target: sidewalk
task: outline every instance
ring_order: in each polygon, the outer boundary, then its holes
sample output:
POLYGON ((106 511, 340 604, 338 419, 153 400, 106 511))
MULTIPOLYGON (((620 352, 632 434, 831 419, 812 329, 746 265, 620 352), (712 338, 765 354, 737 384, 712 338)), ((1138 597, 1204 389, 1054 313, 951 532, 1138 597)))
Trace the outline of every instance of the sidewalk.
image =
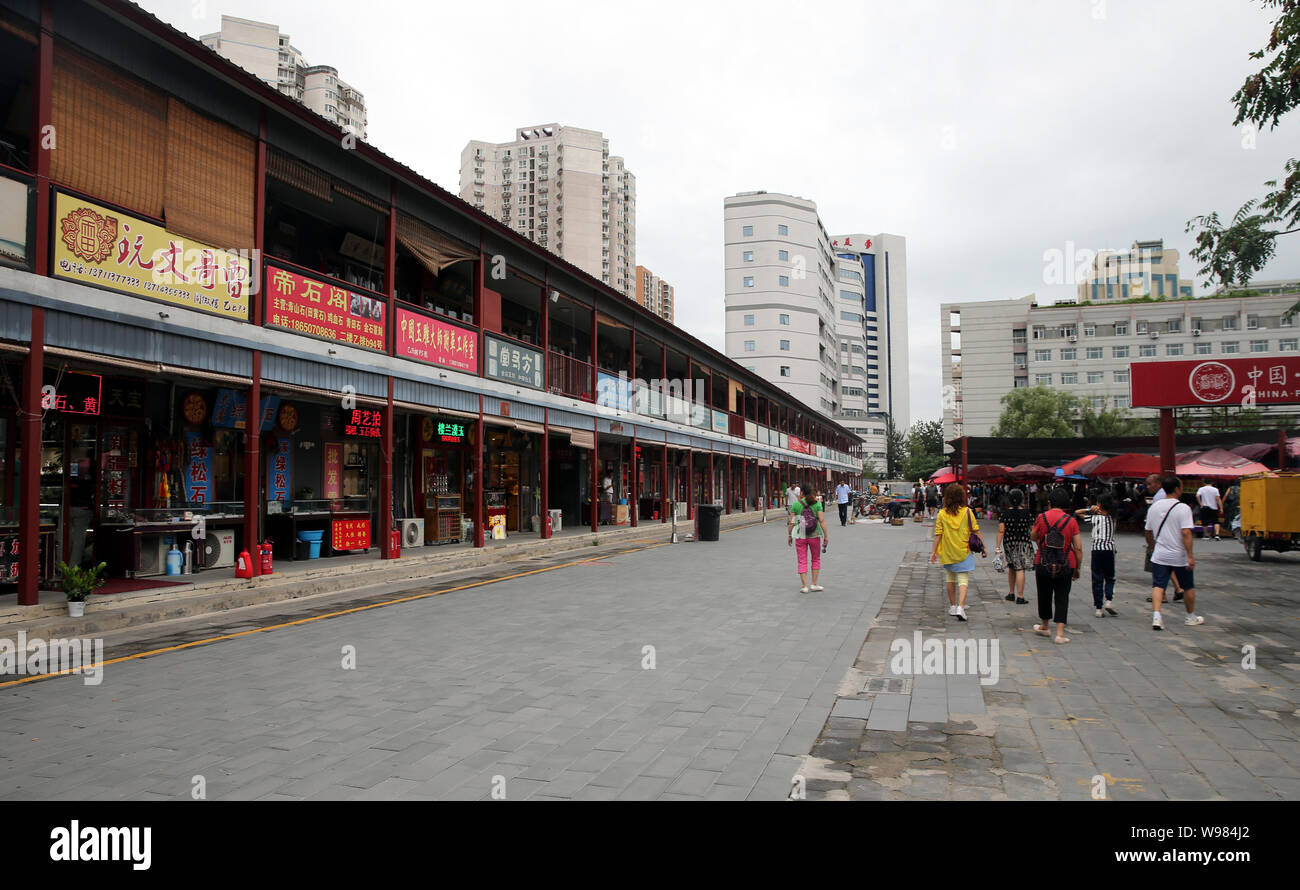
POLYGON ((808 799, 855 800, 952 799, 1093 799, 1095 791, 1115 800, 1300 799, 1300 681, 1299 557, 1290 553, 1251 563, 1237 542, 1196 541, 1197 613, 1207 617, 1204 626, 1185 627, 1183 604, 1164 606, 1165 632, 1151 630, 1148 582, 1138 536, 1121 537, 1115 601, 1119 617, 1094 618, 1087 566, 1070 594, 1069 644, 1057 645, 1030 630, 1038 619, 1032 574, 1026 586, 1027 606, 1006 602, 1007 580, 979 558, 967 602, 968 624, 948 616, 942 567, 929 565, 928 525, 904 557, 880 611, 802 772, 808 799), (912 645, 919 630, 923 639, 968 640, 999 648, 997 683, 982 686, 977 673, 914 673, 915 663, 899 674, 891 670, 891 643, 902 638, 912 645), (1243 667, 1245 646, 1254 646, 1254 668, 1243 667))
MULTIPOLYGON (((668 540, 672 525, 655 521, 623 526, 602 526, 595 535, 587 528, 566 529, 548 540, 520 533, 478 549, 469 544, 429 546, 404 550, 401 559, 383 561, 376 552, 356 556, 300 561, 276 560, 273 574, 249 579, 236 579, 231 568, 215 569, 179 578, 190 583, 88 597, 85 617, 79 619, 68 617, 65 597, 60 591, 42 590, 38 605, 18 606, 15 593, 0 595, 0 637, 11 637, 21 628, 31 637, 53 638, 93 636, 128 627, 137 628, 165 621, 293 599, 409 582, 413 587, 454 572, 572 552, 585 556, 597 551, 597 546, 668 540)), ((725 529, 762 522, 762 511, 722 515, 721 527, 725 529)), ((678 521, 678 537, 694 534, 694 522, 678 521)), ((780 511, 768 510, 768 521, 781 521, 780 511)))

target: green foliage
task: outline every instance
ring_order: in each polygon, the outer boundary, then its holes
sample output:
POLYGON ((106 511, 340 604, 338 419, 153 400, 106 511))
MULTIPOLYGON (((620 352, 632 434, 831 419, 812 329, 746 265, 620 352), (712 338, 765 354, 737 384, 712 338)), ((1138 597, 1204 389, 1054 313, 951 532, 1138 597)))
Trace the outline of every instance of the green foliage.
POLYGON ((869 458, 863 460, 862 469, 862 476, 867 479, 877 479, 881 477, 881 472, 879 468, 873 460, 869 458))
POLYGON ((67 599, 74 602, 84 601, 89 594, 106 582, 102 575, 108 566, 104 561, 93 567, 74 567, 62 562, 60 564, 63 580, 63 586, 67 599))
POLYGON ((1083 411, 1084 403, 1076 396, 1043 386, 1014 389, 1002 397, 1003 410, 996 425, 990 431, 990 436, 1000 438, 1064 438, 1077 436, 1073 422, 1083 411))
POLYGON ((1121 437, 1154 434, 1155 430, 1151 420, 1132 417, 1125 409, 1097 410, 1086 404, 1080 419, 1080 434, 1085 437, 1121 437))
POLYGON ((1230 431, 1251 431, 1276 428, 1281 418, 1275 417, 1266 418, 1258 408, 1239 408, 1231 406, 1194 411, 1179 412, 1176 417, 1176 434, 1197 434, 1230 431))
POLYGON ((891 416, 886 418, 886 476, 891 479, 897 479, 902 469, 902 462, 906 455, 906 445, 903 431, 898 429, 891 416))
POLYGON ((937 420, 916 422, 909 430, 905 440, 905 457, 902 463, 902 477, 911 480, 926 478, 937 469, 947 463, 947 459, 944 455, 944 435, 942 422, 937 420))
MULTIPOLYGON (((1261 199, 1250 199, 1239 209, 1228 226, 1222 223, 1216 211, 1189 219, 1186 232, 1195 232, 1191 256, 1201 264, 1200 274, 1227 287, 1247 284, 1275 255, 1277 237, 1300 231, 1300 162, 1291 158, 1284 166, 1284 178, 1264 183, 1271 190, 1261 199)), ((1300 104, 1300 4, 1294 0, 1260 0, 1262 6, 1278 10, 1266 46, 1250 54, 1251 59, 1267 61, 1261 70, 1249 76, 1231 99, 1237 111, 1233 126, 1248 122, 1259 128, 1275 129, 1284 115, 1300 104)), ((1287 311, 1288 318, 1300 312, 1300 301, 1287 311)))

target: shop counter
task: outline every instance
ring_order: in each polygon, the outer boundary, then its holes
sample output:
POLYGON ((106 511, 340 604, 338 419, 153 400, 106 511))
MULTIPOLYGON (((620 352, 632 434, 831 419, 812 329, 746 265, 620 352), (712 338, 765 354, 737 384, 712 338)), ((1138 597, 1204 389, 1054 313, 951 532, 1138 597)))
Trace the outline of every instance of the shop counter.
MULTIPOLYGON (((191 566, 194 572, 206 569, 204 540, 191 537, 197 522, 202 521, 207 531, 220 528, 241 527, 244 521, 242 514, 213 514, 195 513, 188 519, 179 511, 168 511, 167 516, 153 515, 128 523, 100 524, 97 532, 112 544, 101 558, 108 566, 108 574, 133 578, 142 571, 152 575, 166 575, 165 552, 159 544, 159 551, 144 559, 144 540, 174 535, 177 548, 183 553, 186 541, 191 543, 191 566)), ((146 511, 150 513, 160 513, 163 511, 146 511)))

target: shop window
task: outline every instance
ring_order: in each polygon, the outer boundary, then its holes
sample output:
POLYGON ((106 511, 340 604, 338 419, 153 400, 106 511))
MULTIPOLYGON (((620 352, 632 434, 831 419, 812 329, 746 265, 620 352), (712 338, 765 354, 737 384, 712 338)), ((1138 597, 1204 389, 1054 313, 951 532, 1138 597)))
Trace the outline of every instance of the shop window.
POLYGON ((400 211, 397 218, 395 283, 398 298, 458 320, 474 322, 474 276, 477 251, 400 211))
POLYGON ((0 22, 0 164, 23 170, 31 170, 31 130, 33 91, 32 77, 36 52, 36 30, 34 25, 25 24, 14 18, 7 18, 0 22))
MULTIPOLYGON (((509 337, 531 344, 540 345, 541 309, 544 298, 542 285, 521 274, 510 266, 504 280, 490 280, 491 289, 500 294, 499 331, 509 337)), ((491 321, 485 314, 484 325, 490 325, 491 321)))

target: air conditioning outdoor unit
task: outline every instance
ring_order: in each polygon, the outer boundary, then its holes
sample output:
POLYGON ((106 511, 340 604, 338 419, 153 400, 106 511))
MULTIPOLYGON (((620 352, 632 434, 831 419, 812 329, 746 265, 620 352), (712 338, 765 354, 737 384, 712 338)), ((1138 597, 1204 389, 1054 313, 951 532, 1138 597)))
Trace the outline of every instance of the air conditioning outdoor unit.
POLYGON ((231 529, 220 529, 208 533, 203 544, 204 554, 204 568, 233 567, 235 562, 235 531, 231 529))
POLYGON ((1159 338, 1159 332, 1153 330, 1149 332, 1149 338, 1154 340, 1159 338))
POLYGON ((1201 329, 1197 328, 1196 328, 1191 331, 1192 336, 1200 336, 1201 334, 1201 329))
POLYGON ((170 540, 169 536, 157 535, 141 536, 139 569, 135 573, 136 577, 163 575, 166 573, 166 558, 170 540))
POLYGON ((1072 335, 1068 337, 1068 342, 1072 343, 1076 343, 1078 339, 1076 335, 1072 335))
POLYGON ((399 520, 402 538, 401 547, 406 548, 422 547, 425 542, 425 520, 421 518, 404 518, 399 520))

